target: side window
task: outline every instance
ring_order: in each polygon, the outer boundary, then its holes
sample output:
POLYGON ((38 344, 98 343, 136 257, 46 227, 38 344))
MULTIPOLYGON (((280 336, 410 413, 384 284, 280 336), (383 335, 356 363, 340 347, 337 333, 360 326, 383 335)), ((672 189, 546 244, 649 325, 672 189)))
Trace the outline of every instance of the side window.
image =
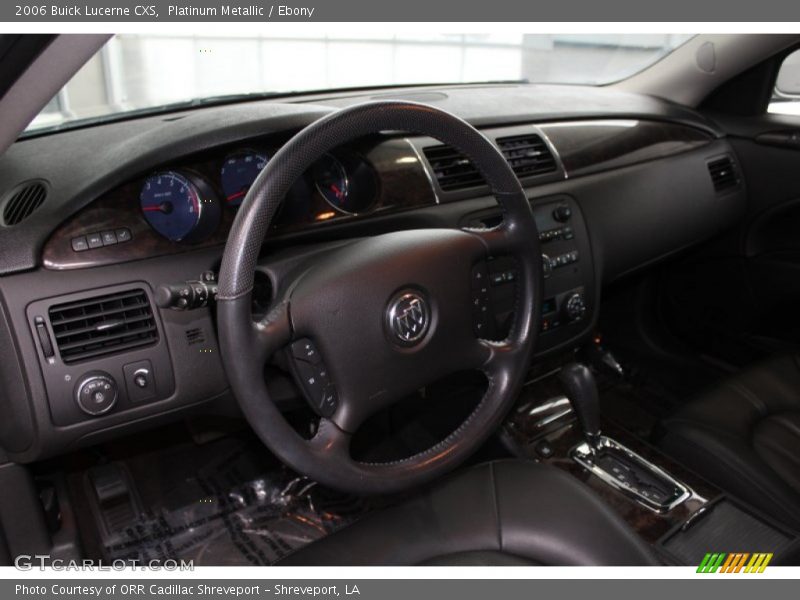
POLYGON ((777 77, 775 88, 768 108, 768 112, 778 114, 795 115, 800 116, 800 50, 797 50, 785 58, 782 64, 777 77))

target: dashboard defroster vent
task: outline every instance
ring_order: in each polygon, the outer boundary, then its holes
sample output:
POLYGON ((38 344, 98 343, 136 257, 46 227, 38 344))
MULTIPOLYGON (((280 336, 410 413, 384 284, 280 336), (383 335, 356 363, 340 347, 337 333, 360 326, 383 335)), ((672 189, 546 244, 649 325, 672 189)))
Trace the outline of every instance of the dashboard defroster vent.
POLYGON ((444 191, 454 191, 478 186, 485 185, 484 179, 470 159, 453 147, 448 145, 424 147, 423 151, 432 169, 440 188, 444 191))
POLYGON ((45 201, 47 194, 47 187, 43 182, 38 181, 24 183, 16 189, 11 195, 9 199, 5 204, 3 211, 3 224, 10 227, 18 224, 26 219, 38 209, 45 201))
POLYGON ((719 193, 738 186, 740 182, 737 170, 731 156, 724 156, 708 162, 708 168, 715 191, 719 193))
POLYGON ((556 160, 546 142, 538 134, 526 134, 500 138, 496 140, 499 147, 504 156, 518 178, 523 178, 553 172, 557 170, 556 160))
POLYGON ((69 364, 153 344, 158 340, 158 332, 149 299, 142 288, 124 291, 51 306, 49 316, 58 349, 63 362, 69 364))

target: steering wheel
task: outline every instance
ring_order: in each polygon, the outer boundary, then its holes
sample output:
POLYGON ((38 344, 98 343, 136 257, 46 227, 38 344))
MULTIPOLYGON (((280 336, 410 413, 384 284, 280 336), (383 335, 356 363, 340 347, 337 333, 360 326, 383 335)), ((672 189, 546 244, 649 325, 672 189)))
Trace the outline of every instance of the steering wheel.
POLYGON ((345 108, 316 121, 296 135, 275 154, 253 184, 235 219, 226 245, 219 276, 217 313, 221 352, 229 383, 247 420, 264 444, 288 466, 329 487, 360 494, 389 493, 425 483, 457 467, 495 431, 512 405, 523 384, 537 336, 542 288, 542 265, 538 234, 530 203, 504 157, 486 137, 460 118, 427 104, 381 100, 345 108), (487 181, 503 212, 503 224, 491 229, 425 229, 394 232, 347 244, 313 263, 273 304, 265 318, 255 321, 250 307, 258 252, 278 207, 293 183, 323 155, 346 142, 381 131, 402 131, 429 135, 455 147, 469 157, 487 181), (476 408, 455 431, 430 449, 405 459, 389 463, 360 463, 350 455, 350 439, 368 417, 413 392, 449 374, 470 369, 482 370, 488 380, 487 390, 476 408), (262 370, 270 356, 297 340, 311 340, 325 365, 335 393, 333 407, 310 440, 298 435, 270 399, 262 370), (513 256, 518 272, 515 316, 509 337, 500 343, 481 339, 475 334, 476 302, 486 291, 486 273, 479 267, 489 256, 513 256))

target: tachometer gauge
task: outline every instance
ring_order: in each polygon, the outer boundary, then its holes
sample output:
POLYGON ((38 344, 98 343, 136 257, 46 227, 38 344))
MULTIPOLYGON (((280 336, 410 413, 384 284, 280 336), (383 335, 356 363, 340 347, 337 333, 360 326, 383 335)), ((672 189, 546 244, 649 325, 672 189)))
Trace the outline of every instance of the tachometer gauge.
POLYGON ((225 159, 220 173, 222 189, 225 195, 225 203, 231 206, 239 206, 257 177, 269 161, 265 154, 249 150, 241 150, 228 155, 225 159))
POLYGON ((331 206, 343 212, 350 213, 358 212, 358 206, 351 206, 350 198, 349 179, 343 165, 332 155, 326 154, 316 162, 313 168, 313 178, 318 191, 331 206))
POLYGON ((220 212, 218 203, 210 187, 201 178, 172 171, 153 174, 145 182, 140 193, 140 205, 146 220, 159 234, 172 241, 198 241, 213 232, 219 223, 220 212))

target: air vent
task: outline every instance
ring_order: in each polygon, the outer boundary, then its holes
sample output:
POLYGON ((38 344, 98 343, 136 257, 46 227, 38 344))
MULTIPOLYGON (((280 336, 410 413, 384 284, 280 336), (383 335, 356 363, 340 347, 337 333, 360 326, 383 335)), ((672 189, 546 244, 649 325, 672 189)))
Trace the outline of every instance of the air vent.
POLYGON ((56 305, 49 309, 49 315, 57 346, 63 362, 69 364, 114 353, 125 351, 155 343, 159 339, 154 316, 147 296, 141 288, 132 290, 56 305))
MULTIPOLYGON (((557 165, 554 157, 548 146, 540 136, 535 134, 526 134, 496 139, 500 150, 517 176, 523 178, 549 173, 557 170, 557 165)), ((448 145, 425 147, 423 151, 432 169, 442 191, 454 191, 484 185, 485 181, 472 162, 462 153, 448 145)))
POLYGON ((18 224, 26 219, 42 205, 47 195, 47 188, 45 184, 41 182, 30 182, 21 186, 14 192, 6 203, 3 212, 3 223, 7 226, 13 226, 18 224))
POLYGON ((469 158, 451 146, 445 145, 425 147, 423 151, 432 169, 441 189, 445 191, 452 191, 485 185, 485 181, 469 158))
POLYGON ((500 138, 496 140, 501 151, 518 178, 523 178, 552 172, 557 170, 556 161, 549 147, 539 135, 533 134, 522 135, 500 138))
POLYGON ((708 162, 708 167, 715 191, 719 193, 738 186, 739 184, 739 177, 734 162, 730 156, 724 156, 708 162))

